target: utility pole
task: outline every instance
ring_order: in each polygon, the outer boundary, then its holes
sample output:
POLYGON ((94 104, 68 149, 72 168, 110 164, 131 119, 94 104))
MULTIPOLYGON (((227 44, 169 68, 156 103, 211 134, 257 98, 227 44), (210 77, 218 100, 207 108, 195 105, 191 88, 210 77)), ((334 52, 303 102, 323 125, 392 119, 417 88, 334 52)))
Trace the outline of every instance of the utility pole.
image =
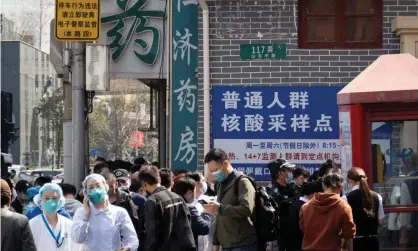
POLYGON ((73 184, 76 188, 80 188, 82 180, 84 179, 85 173, 85 134, 85 97, 86 75, 85 67, 86 63, 85 52, 86 47, 85 42, 74 42, 72 48, 72 80, 72 120, 73 124, 72 128, 73 148, 72 154, 73 172, 73 184))

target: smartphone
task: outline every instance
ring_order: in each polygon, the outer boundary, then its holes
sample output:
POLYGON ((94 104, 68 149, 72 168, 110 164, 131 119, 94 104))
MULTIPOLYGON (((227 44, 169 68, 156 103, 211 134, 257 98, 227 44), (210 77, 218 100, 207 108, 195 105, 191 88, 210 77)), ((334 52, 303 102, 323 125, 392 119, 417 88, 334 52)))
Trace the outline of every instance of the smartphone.
POLYGON ((204 200, 198 200, 199 203, 203 205, 208 204, 208 202, 204 200))

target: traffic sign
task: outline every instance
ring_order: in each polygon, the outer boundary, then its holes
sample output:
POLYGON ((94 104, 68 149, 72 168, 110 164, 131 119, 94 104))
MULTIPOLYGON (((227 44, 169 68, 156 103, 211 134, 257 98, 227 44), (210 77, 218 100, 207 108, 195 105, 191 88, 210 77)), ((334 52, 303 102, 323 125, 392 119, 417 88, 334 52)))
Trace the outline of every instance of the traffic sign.
POLYGON ((100 27, 100 0, 55 0, 55 39, 61 41, 80 41, 91 42, 99 39, 100 27))

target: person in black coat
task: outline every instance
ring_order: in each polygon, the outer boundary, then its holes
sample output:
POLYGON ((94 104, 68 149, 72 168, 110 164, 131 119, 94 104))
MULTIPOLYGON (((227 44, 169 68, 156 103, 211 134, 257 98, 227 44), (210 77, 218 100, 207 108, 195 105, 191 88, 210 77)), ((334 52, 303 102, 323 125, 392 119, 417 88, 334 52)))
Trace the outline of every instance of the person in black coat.
POLYGON ((142 182, 143 188, 149 196, 145 204, 145 211, 144 216, 145 220, 146 240, 146 251, 195 251, 196 247, 190 221, 191 216, 186 203, 181 196, 169 190, 160 184, 160 180, 159 170, 154 166, 143 166, 138 175, 138 179, 142 182))
POLYGON ((210 227, 211 223, 211 216, 207 213, 200 213, 196 207, 194 203, 200 203, 195 200, 195 195, 196 181, 189 177, 183 177, 176 181, 174 184, 172 191, 176 193, 182 197, 188 205, 191 217, 191 226, 193 234, 196 247, 198 247, 198 236, 204 236, 209 234, 210 227))
POLYGON ((301 197, 297 200, 290 206, 289 213, 289 221, 288 236, 291 236, 291 240, 289 242, 289 247, 288 251, 302 251, 302 243, 304 235, 299 226, 299 214, 301 207, 313 197, 316 192, 320 192, 320 185, 315 182, 311 182, 307 183, 304 183, 301 188, 300 192, 301 197))
POLYGON ((383 209, 382 197, 374 191, 371 191, 367 183, 367 178, 363 169, 355 167, 350 169, 347 174, 348 185, 351 191, 341 199, 346 200, 352 209, 353 217, 356 228, 356 234, 353 240, 353 251, 361 251, 365 250, 370 251, 379 251, 378 226, 383 223, 385 215, 383 209))

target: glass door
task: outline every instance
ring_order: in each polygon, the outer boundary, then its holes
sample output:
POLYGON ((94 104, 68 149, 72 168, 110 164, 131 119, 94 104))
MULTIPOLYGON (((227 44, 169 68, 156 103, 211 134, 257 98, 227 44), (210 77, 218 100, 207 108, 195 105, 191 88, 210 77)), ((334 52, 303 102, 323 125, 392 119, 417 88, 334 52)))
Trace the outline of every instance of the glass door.
POLYGON ((369 122, 370 127, 371 151, 368 163, 371 164, 373 177, 367 177, 373 180, 373 190, 382 196, 386 216, 384 224, 379 229, 380 250, 418 250, 418 120, 387 120, 369 122))

